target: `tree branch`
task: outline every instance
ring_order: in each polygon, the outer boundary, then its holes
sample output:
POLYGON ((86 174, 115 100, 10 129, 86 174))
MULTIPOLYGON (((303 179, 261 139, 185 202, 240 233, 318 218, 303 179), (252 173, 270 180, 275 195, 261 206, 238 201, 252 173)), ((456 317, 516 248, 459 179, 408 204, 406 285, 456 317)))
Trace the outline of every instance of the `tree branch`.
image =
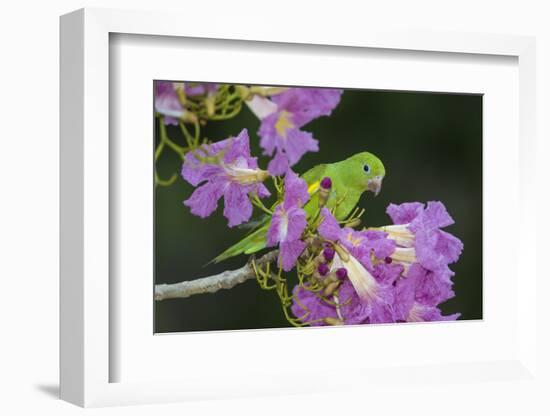
MULTIPOLYGON (((225 271, 219 274, 198 279, 171 284, 159 284, 155 285, 155 300, 159 301, 161 300, 175 298, 186 298, 197 294, 212 293, 216 292, 221 289, 230 289, 248 280, 256 277, 254 270, 250 262, 238 269, 234 270, 225 271)), ((278 255, 278 250, 274 250, 259 258, 256 262, 256 266, 262 266, 275 260, 278 255)))

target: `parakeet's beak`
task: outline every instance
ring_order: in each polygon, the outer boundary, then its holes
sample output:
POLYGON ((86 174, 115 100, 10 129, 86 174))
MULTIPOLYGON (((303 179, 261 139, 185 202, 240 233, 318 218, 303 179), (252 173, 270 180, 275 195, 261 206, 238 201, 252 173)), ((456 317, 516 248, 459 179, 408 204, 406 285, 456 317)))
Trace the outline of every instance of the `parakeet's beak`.
POLYGON ((376 176, 368 181, 367 185, 367 189, 372 192, 377 196, 379 193, 382 187, 382 183, 383 177, 381 176, 376 176))

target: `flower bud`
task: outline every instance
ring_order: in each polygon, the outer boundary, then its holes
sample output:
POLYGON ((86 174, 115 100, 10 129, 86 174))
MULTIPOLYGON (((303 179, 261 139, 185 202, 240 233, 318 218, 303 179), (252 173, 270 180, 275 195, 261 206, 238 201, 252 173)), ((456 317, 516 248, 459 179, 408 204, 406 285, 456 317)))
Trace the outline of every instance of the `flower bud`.
POLYGON ((198 120, 197 116, 193 113, 188 111, 184 111, 181 117, 181 120, 184 122, 194 123, 198 121, 198 120))
POLYGON ((181 105, 184 106, 187 104, 187 99, 185 91, 184 84, 182 83, 173 83, 174 88, 178 98, 181 105))
POLYGON ((327 317, 323 319, 327 325, 342 325, 345 323, 341 320, 336 318, 328 317, 327 317))
POLYGON ((333 260, 335 255, 335 251, 332 247, 328 247, 324 249, 323 254, 324 257, 327 262, 329 262, 333 260))
POLYGON ((358 227, 361 223, 361 219, 360 218, 356 218, 346 224, 347 227, 354 228, 358 227))
POLYGON ((338 279, 334 273, 330 273, 324 280, 326 284, 324 285, 327 286, 331 283, 336 282, 338 282, 338 279))
POLYGON ((325 177, 321 180, 320 185, 322 189, 330 190, 332 187, 332 181, 330 177, 325 177))
POLYGON ((336 270, 336 275, 338 278, 338 279, 342 280, 348 277, 348 273, 346 268, 342 267, 336 270))
POLYGON ((321 180, 320 184, 319 195, 319 207, 324 207, 326 204, 328 200, 332 186, 332 181, 330 177, 325 177, 321 180))
POLYGON ((322 276, 326 276, 328 274, 329 270, 329 268, 327 264, 325 263, 321 263, 318 267, 317 269, 318 273, 322 276))
POLYGON ((332 295, 339 286, 341 282, 340 281, 336 281, 329 284, 324 290, 323 295, 326 297, 328 297, 332 295))
POLYGON ((215 94, 210 94, 206 97, 205 102, 205 104, 207 112, 207 115, 210 117, 214 115, 215 111, 215 102, 216 98, 215 94))
POLYGON ((338 255, 343 262, 348 262, 350 258, 350 254, 349 253, 344 247, 339 244, 335 244, 335 246, 334 247, 338 255))

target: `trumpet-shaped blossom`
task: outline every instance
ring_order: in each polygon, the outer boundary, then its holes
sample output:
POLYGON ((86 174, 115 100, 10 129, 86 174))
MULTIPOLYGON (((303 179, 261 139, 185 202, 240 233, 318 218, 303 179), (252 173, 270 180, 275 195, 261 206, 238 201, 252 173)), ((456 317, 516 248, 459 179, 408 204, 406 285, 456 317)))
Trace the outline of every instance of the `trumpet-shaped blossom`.
MULTIPOLYGON (((393 253, 396 247, 395 242, 390 239, 386 238, 387 234, 379 231, 357 231, 349 227, 341 228, 338 222, 327 208, 322 208, 321 213, 323 220, 318 229, 321 236, 330 241, 337 242, 361 262, 372 272, 377 264, 372 258, 384 260, 393 253)), ((384 267, 388 265, 384 261, 384 267)))
POLYGON ((339 270, 345 269, 347 273, 347 278, 340 287, 338 301, 341 305, 340 310, 344 322, 349 324, 368 323, 380 323, 393 322, 393 315, 391 307, 393 300, 393 286, 380 282, 370 270, 356 257, 350 253, 343 253, 336 256, 331 269, 336 275, 339 270))
POLYGON ((285 271, 291 270, 295 265, 298 258, 303 251, 306 245, 301 239, 302 234, 307 225, 306 212, 301 208, 309 199, 308 191, 306 182, 290 170, 286 173, 284 186, 285 192, 283 202, 275 208, 267 236, 267 245, 271 247, 279 244, 279 262, 285 271))
POLYGON ((441 202, 430 202, 425 206, 419 202, 388 206, 388 212, 395 224, 373 230, 356 231, 348 227, 341 228, 338 222, 326 208, 321 209, 322 221, 318 228, 319 234, 334 245, 336 252, 332 261, 327 260, 323 249, 321 257, 330 263, 330 274, 323 278, 341 282, 337 290, 328 298, 310 291, 304 286, 294 289, 295 301, 291 310, 302 322, 320 325, 338 323, 351 324, 456 320, 461 314, 443 315, 439 305, 454 296, 452 278, 454 274, 447 265, 457 260, 462 250, 462 243, 455 237, 439 229, 454 223, 441 202))
POLYGON ((307 286, 303 287, 297 286, 293 289, 294 301, 291 307, 292 313, 304 323, 314 326, 328 325, 326 318, 332 319, 336 319, 347 325, 352 325, 372 323, 388 323, 394 321, 391 305, 377 302, 366 302, 360 299, 353 285, 350 280, 344 278, 338 289, 338 293, 333 295, 330 300, 320 297, 318 293, 307 290, 307 286))
POLYGON ((393 308, 396 320, 409 322, 430 321, 455 320, 461 315, 459 313, 443 316, 437 305, 454 296, 452 289, 452 283, 450 279, 452 272, 440 272, 438 273, 424 269, 419 263, 415 263, 410 269, 406 278, 399 280, 395 287, 395 295, 393 308))
POLYGON ((391 256, 395 261, 405 266, 405 278, 399 279, 396 283, 394 310, 398 320, 406 321, 455 320, 461 314, 455 314, 447 316, 442 315, 438 305, 454 296, 451 277, 455 274, 449 269, 448 265, 457 261, 463 249, 463 244, 459 239, 440 229, 455 223, 443 204, 437 201, 431 201, 426 205, 416 202, 397 205, 391 203, 386 210, 395 225, 381 227, 398 246, 391 256))
POLYGON ((455 223, 442 203, 438 201, 429 201, 426 206, 420 203, 405 203, 400 205, 390 204, 387 209, 387 213, 392 219, 394 226, 382 227, 393 239, 394 235, 396 243, 403 248, 396 249, 396 254, 402 262, 409 265, 418 262, 425 268, 435 272, 448 270, 448 265, 457 261, 463 249, 463 244, 459 239, 440 229, 455 223))
POLYGON ((258 168, 256 158, 250 156, 248 131, 244 128, 238 136, 203 146, 186 154, 181 173, 183 178, 192 185, 197 187, 189 199, 183 202, 191 211, 195 215, 205 218, 212 214, 216 209, 220 198, 224 197, 224 215, 228 220, 228 225, 232 227, 250 220, 253 208, 248 195, 256 195, 261 198, 269 196, 269 191, 262 183, 268 176, 267 172, 258 168))
POLYGON ((157 81, 155 83, 155 94, 154 101, 155 109, 159 114, 163 115, 164 125, 178 125, 178 120, 182 118, 185 112, 176 93, 173 82, 157 81))
MULTIPOLYGON (((391 311, 392 295, 387 277, 380 282, 372 273, 376 272, 381 275, 385 268, 395 268, 378 259, 384 259, 393 252, 395 245, 391 240, 386 239, 384 233, 365 231, 356 231, 348 227, 341 228, 338 222, 327 208, 322 208, 321 213, 323 219, 318 228, 319 234, 324 238, 336 244, 336 255, 332 264, 332 270, 337 271, 344 268, 347 272, 347 276, 357 295, 357 298, 350 297, 349 306, 352 310, 367 314, 370 322, 384 322, 391 321, 391 311)), ((349 315, 356 318, 357 313, 353 313, 349 315)), ((396 277, 401 270, 397 270, 396 277)))
POLYGON ((314 88, 290 88, 272 97, 271 101, 276 104, 276 109, 262 119, 259 134, 261 138, 260 144, 267 156, 274 156, 268 166, 269 172, 273 175, 281 175, 291 166, 297 163, 306 152, 315 152, 319 149, 317 141, 311 133, 300 130, 304 125, 318 117, 330 115, 332 111, 339 103, 342 90, 314 88))

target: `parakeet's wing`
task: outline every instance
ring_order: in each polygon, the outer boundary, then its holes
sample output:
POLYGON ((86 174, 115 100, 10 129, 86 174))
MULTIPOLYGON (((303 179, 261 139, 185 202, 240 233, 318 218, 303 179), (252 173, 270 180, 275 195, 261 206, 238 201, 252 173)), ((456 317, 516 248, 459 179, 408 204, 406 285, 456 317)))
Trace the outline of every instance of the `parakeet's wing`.
POLYGON ((232 246, 213 259, 212 262, 217 263, 232 257, 242 254, 252 254, 261 250, 266 247, 266 238, 269 225, 270 217, 266 216, 264 222, 266 223, 232 246))
MULTIPOLYGON (((248 234, 248 235, 213 259, 212 262, 217 263, 232 257, 242 254, 253 254, 265 248, 266 244, 266 238, 271 218, 266 215, 260 219, 260 221, 255 229, 248 234)), ((319 183, 323 176, 327 165, 324 164, 318 165, 303 174, 302 177, 308 185, 308 192, 310 193, 312 200, 316 198, 316 194, 319 187, 319 183)), ((308 212, 308 207, 306 206, 306 212, 308 212)))

